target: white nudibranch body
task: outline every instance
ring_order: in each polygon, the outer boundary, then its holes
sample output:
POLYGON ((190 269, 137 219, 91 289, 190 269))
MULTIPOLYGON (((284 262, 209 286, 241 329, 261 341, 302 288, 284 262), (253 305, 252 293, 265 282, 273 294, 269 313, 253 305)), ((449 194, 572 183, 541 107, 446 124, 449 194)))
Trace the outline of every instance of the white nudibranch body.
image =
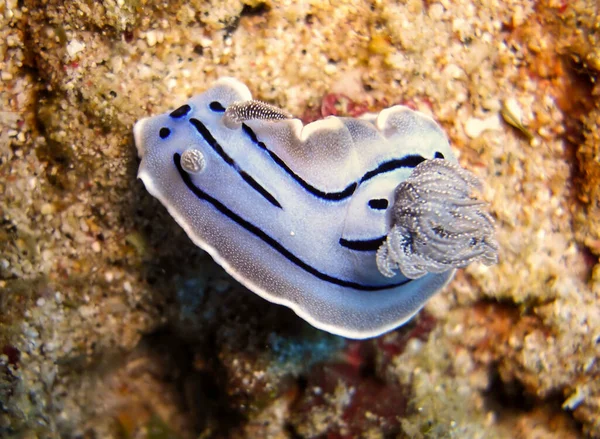
POLYGON ((174 111, 138 121, 133 132, 141 162, 138 174, 151 194, 158 198, 195 244, 207 251, 229 274, 252 291, 270 301, 287 306, 315 327, 350 338, 366 338, 379 335, 405 323, 437 292, 447 284, 457 269, 477 260, 489 265, 498 259, 492 218, 471 192, 479 184, 471 174, 459 167, 444 132, 431 118, 402 106, 393 106, 368 119, 331 117, 305 125, 281 109, 252 99, 247 87, 233 78, 224 78, 174 111))

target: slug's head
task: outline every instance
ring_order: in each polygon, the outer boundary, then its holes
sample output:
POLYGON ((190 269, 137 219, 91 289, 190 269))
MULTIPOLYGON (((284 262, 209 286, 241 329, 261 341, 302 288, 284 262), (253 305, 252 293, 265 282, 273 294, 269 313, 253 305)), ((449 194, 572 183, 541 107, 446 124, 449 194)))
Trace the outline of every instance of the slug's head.
POLYGON ((182 123, 178 123, 188 114, 191 112, 191 105, 185 104, 174 111, 157 116, 145 118, 138 121, 134 126, 134 138, 139 157, 142 159, 148 154, 152 154, 159 149, 163 150, 174 144, 179 143, 178 137, 181 137, 182 123))
POLYGON ((237 102, 251 101, 251 95, 246 86, 230 78, 222 78, 213 87, 173 110, 153 117, 145 118, 137 122, 134 127, 134 137, 138 155, 142 161, 138 176, 147 184, 159 179, 168 181, 170 174, 179 168, 189 175, 201 174, 212 166, 221 166, 219 162, 212 159, 218 149, 215 138, 218 132, 226 137, 235 134, 225 126, 225 110, 237 102))
POLYGON ((176 158, 185 172, 192 174, 198 174, 205 170, 206 164, 204 146, 198 142, 193 129, 192 105, 184 104, 173 111, 157 116, 140 120, 134 125, 134 137, 138 155, 142 160, 140 175, 151 162, 172 162, 176 158))

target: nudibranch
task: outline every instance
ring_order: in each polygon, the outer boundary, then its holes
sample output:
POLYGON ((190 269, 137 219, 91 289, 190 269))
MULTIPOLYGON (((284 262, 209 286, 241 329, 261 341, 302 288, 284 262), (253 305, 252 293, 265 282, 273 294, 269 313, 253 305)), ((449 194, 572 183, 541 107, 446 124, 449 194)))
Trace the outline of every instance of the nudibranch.
POLYGON ((456 269, 475 261, 491 264, 498 260, 493 219, 472 192, 480 184, 475 177, 459 166, 442 129, 429 117, 404 106, 394 106, 361 118, 329 117, 306 125, 275 106, 253 100, 248 87, 233 78, 224 78, 174 111, 137 121, 134 128, 135 142, 141 162, 138 175, 151 195, 156 196, 195 244, 205 250, 234 278, 255 293, 272 302, 287 306, 315 327, 349 338, 361 339, 379 335, 405 323, 452 278, 456 269))

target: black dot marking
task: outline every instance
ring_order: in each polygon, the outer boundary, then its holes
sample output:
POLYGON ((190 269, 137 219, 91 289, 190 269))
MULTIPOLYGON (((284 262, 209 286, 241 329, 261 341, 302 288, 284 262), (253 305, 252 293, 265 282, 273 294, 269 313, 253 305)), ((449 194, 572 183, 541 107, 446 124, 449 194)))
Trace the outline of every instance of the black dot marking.
POLYGON ((171 134, 171 130, 168 128, 164 127, 162 128, 161 128, 159 132, 159 136, 163 139, 165 139, 171 134))
POLYGON ((440 152, 436 152, 434 156, 434 158, 439 159, 443 159, 445 158, 443 154, 440 152))
POLYGON ((375 238, 364 240, 347 240, 343 238, 339 238, 339 244, 342 246, 355 251, 377 251, 382 244, 386 241, 387 236, 383 236, 375 238))
POLYGON ((223 107, 219 102, 215 101, 214 101, 209 104, 209 107, 212 111, 217 112, 225 112, 225 107, 223 107))
POLYGON ((191 107, 189 105, 185 104, 177 109, 170 113, 170 117, 175 118, 180 118, 186 115, 191 111, 191 107))
POLYGON ((387 209, 388 205, 388 200, 386 199, 370 199, 368 203, 369 207, 376 210, 383 210, 387 209))

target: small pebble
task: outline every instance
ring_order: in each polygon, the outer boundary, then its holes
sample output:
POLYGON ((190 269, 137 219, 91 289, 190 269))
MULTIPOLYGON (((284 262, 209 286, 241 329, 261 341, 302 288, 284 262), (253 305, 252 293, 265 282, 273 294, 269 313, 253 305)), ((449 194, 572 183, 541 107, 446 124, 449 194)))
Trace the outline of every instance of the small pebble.
POLYGON ((50 215, 54 213, 55 212, 55 208, 53 204, 51 203, 44 203, 41 208, 41 213, 44 215, 50 215))
POLYGON ((75 58, 77 54, 85 49, 85 44, 79 41, 74 39, 69 42, 67 46, 67 52, 70 58, 75 58))
POLYGON ((337 70, 337 68, 335 64, 328 63, 325 67, 325 69, 324 70, 327 75, 331 75, 335 73, 337 70))
POLYGON ((476 138, 480 136, 484 131, 492 130, 493 131, 501 131, 502 127, 498 113, 485 119, 469 118, 465 124, 465 134, 470 138, 476 138))
POLYGON ((132 293, 133 289, 131 283, 129 281, 125 281, 123 285, 124 290, 128 293, 132 293))
POLYGON ((146 33, 146 38, 148 45, 148 46, 152 47, 156 44, 157 40, 157 39, 155 31, 150 31, 146 33))

